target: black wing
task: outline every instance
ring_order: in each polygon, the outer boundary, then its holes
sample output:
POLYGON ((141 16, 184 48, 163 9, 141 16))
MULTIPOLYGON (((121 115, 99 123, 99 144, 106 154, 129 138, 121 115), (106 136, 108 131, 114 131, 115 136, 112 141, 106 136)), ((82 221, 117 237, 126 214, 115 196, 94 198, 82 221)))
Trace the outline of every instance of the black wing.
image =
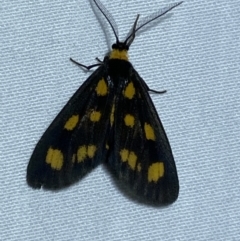
POLYGON ((164 130, 155 108, 148 92, 149 89, 143 80, 132 67, 130 77, 119 79, 119 93, 121 93, 115 101, 114 120, 112 132, 112 137, 109 158, 109 162, 111 166, 115 171, 117 175, 135 190, 137 194, 150 201, 161 204, 169 204, 173 202, 177 199, 179 191, 179 186, 177 172, 171 148, 164 130))
POLYGON ((106 66, 104 64, 96 70, 76 92, 52 123, 43 135, 37 145, 32 155, 27 168, 27 183, 34 188, 39 188, 42 186, 46 188, 53 189, 59 188, 70 185, 78 180, 82 177, 90 170, 106 159, 107 151, 105 143, 105 137, 110 128, 109 118, 111 111, 112 101, 113 97, 111 93, 108 89, 109 84, 107 80, 106 66))

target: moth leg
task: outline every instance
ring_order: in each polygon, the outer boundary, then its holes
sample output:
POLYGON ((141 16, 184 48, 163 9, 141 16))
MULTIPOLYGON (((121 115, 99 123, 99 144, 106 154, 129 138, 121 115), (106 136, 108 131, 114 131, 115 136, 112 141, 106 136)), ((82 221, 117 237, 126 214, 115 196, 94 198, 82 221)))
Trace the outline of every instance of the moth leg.
POLYGON ((102 61, 101 61, 98 59, 97 59, 100 63, 95 64, 87 66, 80 63, 76 61, 71 58, 70 57, 70 61, 79 66, 88 70, 89 70, 97 66, 98 66, 102 65, 102 61))

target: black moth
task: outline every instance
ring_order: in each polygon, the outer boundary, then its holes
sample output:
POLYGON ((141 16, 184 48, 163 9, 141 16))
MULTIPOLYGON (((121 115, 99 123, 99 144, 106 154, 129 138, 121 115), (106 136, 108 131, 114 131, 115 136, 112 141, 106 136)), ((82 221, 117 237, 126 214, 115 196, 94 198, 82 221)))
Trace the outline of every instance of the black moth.
POLYGON ((120 179, 124 182, 138 195, 146 200, 161 204, 170 204, 177 199, 179 191, 179 185, 176 167, 170 145, 148 91, 163 93, 150 89, 128 60, 128 50, 135 37, 137 31, 150 22, 165 14, 183 2, 175 3, 161 10, 157 15, 141 24, 138 22, 139 14, 130 33, 124 42, 120 42, 113 24, 109 19, 110 15, 98 0, 92 0, 109 23, 116 37, 116 43, 112 45, 112 51, 104 58, 103 62, 88 67, 80 64, 71 59, 76 64, 89 69, 99 64, 99 67, 84 83, 75 93, 42 136, 33 153, 27 168, 27 183, 34 188, 59 189, 70 185, 82 178, 85 174, 101 163, 106 162, 120 179))

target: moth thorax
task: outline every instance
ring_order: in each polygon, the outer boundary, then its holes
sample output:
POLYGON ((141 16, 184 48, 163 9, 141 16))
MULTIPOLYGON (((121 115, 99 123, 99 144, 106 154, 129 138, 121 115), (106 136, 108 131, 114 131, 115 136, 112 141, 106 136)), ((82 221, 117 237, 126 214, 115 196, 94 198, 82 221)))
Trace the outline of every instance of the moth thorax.
POLYGON ((111 59, 115 59, 124 60, 128 61, 128 51, 125 49, 121 49, 113 48, 111 52, 110 51, 110 55, 109 58, 111 59))

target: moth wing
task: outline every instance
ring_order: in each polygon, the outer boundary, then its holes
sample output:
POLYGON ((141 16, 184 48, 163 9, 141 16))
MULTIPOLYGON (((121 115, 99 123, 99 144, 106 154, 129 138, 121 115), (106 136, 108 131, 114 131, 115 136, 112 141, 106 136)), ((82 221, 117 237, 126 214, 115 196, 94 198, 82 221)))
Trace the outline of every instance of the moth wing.
POLYGON ((121 88, 121 94, 115 104, 113 135, 113 145, 110 149, 109 158, 109 163, 119 177, 139 195, 152 202, 163 204, 169 204, 173 202, 177 199, 179 191, 179 186, 177 172, 171 148, 163 127, 152 101, 148 93, 149 89, 143 80, 133 68, 132 75, 127 79, 118 81, 123 84, 118 88, 121 88))
POLYGON ((107 77, 105 67, 101 66, 93 73, 75 93, 42 136, 37 145, 32 155, 27 168, 27 181, 30 186, 34 188, 39 188, 42 186, 49 189, 55 189, 65 187, 77 181, 85 175, 90 170, 99 164, 101 161, 106 159, 105 137, 109 126, 109 117, 111 108, 109 100, 112 97, 109 95, 107 77))

